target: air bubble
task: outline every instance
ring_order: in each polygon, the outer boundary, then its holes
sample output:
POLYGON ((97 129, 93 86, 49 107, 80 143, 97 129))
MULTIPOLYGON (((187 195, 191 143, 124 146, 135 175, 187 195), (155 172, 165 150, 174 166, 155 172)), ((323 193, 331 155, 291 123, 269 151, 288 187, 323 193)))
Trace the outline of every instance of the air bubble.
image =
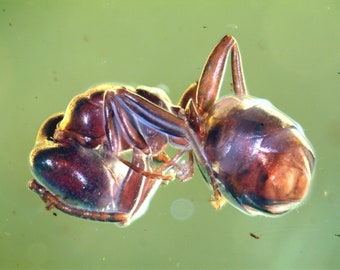
POLYGON ((177 220, 184 221, 184 220, 188 220, 193 214, 194 210, 194 206, 192 202, 188 199, 182 198, 180 198, 173 201, 170 208, 171 215, 177 220))

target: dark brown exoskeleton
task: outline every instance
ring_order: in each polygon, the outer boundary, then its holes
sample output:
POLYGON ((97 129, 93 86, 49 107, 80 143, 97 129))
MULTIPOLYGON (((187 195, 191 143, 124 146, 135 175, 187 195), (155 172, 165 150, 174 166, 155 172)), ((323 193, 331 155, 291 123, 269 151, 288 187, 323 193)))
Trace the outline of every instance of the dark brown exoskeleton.
POLYGON ((190 144, 189 149, 194 155, 201 172, 207 182, 214 192, 212 199, 213 207, 220 208, 227 201, 243 212, 252 215, 263 215, 274 216, 282 214, 298 206, 305 198, 309 189, 314 167, 314 156, 312 148, 299 125, 267 101, 249 96, 246 89, 239 50, 236 40, 231 36, 225 36, 217 45, 211 53, 205 65, 199 81, 188 88, 180 101, 180 106, 184 109, 178 111, 177 118, 173 119, 169 112, 145 101, 135 95, 124 95, 122 101, 136 117, 142 119, 161 132, 177 129, 178 135, 183 134, 190 144), (231 52, 231 60, 234 95, 218 99, 227 60, 231 52), (157 119, 152 115, 158 110, 157 119))
MULTIPOLYGON (((94 220, 119 222, 123 225, 127 225, 145 212, 150 200, 162 181, 174 179, 174 175, 165 173, 170 168, 178 166, 176 162, 182 154, 180 152, 171 159, 163 152, 169 140, 179 141, 185 145, 185 139, 156 131, 142 121, 137 121, 133 114, 127 114, 126 110, 121 102, 121 92, 137 96, 171 113, 173 107, 169 97, 159 88, 141 87, 136 89, 120 86, 103 84, 75 97, 68 106, 65 113, 57 114, 49 118, 42 126, 39 131, 35 148, 31 152, 30 160, 31 168, 38 181, 33 180, 29 183, 29 187, 38 193, 47 204, 48 209, 55 207, 68 214, 94 220)), ((176 175, 183 180, 191 176, 190 172, 183 174, 183 170, 177 169, 183 175, 176 175)))

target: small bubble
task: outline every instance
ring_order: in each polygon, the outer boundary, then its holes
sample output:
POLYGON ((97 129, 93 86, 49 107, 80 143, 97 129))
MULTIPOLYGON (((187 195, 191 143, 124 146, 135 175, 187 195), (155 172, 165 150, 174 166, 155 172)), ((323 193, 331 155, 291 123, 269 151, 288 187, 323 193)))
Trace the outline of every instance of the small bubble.
POLYGON ((183 221, 189 219, 193 214, 194 210, 194 206, 192 202, 188 199, 182 198, 180 198, 173 201, 170 208, 171 215, 177 220, 179 220, 183 221))
POLYGON ((238 29, 238 25, 234 24, 228 24, 226 25, 228 28, 237 29, 238 29))

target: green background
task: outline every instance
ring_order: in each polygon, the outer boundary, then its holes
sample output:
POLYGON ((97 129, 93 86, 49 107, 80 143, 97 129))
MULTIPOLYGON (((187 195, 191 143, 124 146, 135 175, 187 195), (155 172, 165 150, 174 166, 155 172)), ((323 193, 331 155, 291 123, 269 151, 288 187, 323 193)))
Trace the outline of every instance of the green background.
MULTIPOLYGON (((276 269, 328 269, 340 267, 340 202, 339 198, 340 140, 340 1, 106 1, 2 1, 0 3, 0 112, 1 118, 0 155, 0 268, 74 268, 119 269, 123 268, 170 269, 204 269, 241 268, 276 269), (130 226, 122 229, 113 224, 87 221, 57 212, 57 216, 44 210, 42 201, 26 187, 32 177, 28 164, 28 156, 34 144, 36 134, 42 122, 53 113, 63 111, 72 97, 98 83, 117 82, 154 86, 165 84, 170 90, 169 94, 175 103, 185 88, 198 77, 209 52, 225 34, 234 34, 240 46, 249 93, 255 96, 266 98, 301 124, 315 149, 317 160, 317 167, 309 197, 302 207, 285 216, 275 219, 247 216, 227 205, 220 211, 215 211, 208 202, 211 194, 198 170, 192 180, 185 183, 176 181, 158 190, 146 214, 130 226), (257 240, 249 236, 250 231, 261 237, 257 240)), ((222 93, 230 93, 229 80, 226 79, 222 93)))

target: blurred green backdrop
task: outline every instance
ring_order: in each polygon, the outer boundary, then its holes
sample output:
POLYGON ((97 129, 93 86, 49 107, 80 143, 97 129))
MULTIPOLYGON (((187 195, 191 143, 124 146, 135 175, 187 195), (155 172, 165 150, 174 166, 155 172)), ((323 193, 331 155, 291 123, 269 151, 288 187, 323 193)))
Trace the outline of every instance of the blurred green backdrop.
MULTIPOLYGON (((2 129, 0 133, 1 167, 0 194, 0 268, 119 269, 227 269, 257 268, 262 269, 328 269, 340 267, 340 201, 339 197, 340 139, 340 34, 340 2, 323 0, 311 1, 92 1, 22 1, 0 0, 0 109, 2 129), (198 171, 191 181, 184 183, 176 181, 158 191, 145 215, 126 229, 121 229, 112 224, 82 220, 57 212, 57 217, 44 210, 42 201, 26 187, 32 177, 28 165, 28 155, 34 144, 36 134, 42 122, 53 113, 63 111, 72 97, 95 84, 106 82, 117 82, 154 86, 165 84, 173 101, 177 101, 184 89, 192 82, 197 80, 206 58, 213 47, 226 34, 233 34, 240 43, 248 89, 252 95, 268 99, 302 125, 317 154, 317 169, 309 198, 304 206, 283 217, 275 219, 249 217, 228 206, 217 212, 208 203, 211 194, 198 171), (261 237, 257 240, 249 236, 250 231, 261 237)), ((224 93, 229 93, 229 81, 225 80, 224 93)))

